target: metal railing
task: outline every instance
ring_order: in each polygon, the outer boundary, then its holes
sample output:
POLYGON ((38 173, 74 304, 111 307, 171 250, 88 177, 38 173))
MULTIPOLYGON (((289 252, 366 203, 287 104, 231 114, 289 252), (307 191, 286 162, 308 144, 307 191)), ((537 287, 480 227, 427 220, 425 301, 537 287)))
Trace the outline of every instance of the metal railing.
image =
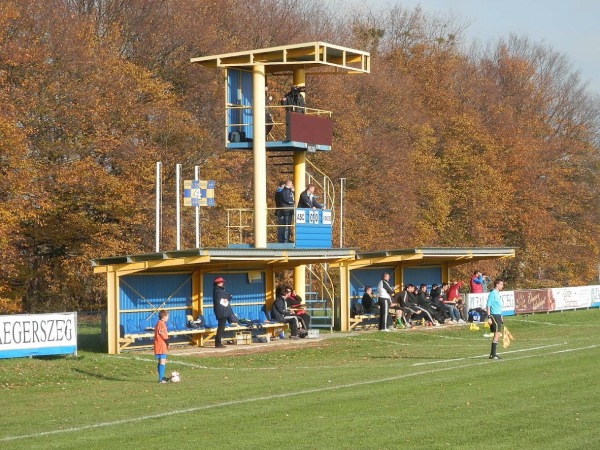
MULTIPOLYGON (((234 208, 232 209, 226 209, 227 217, 227 222, 226 226, 227 234, 227 244, 242 244, 249 243, 253 237, 254 227, 254 210, 251 208, 234 208)), ((293 228, 295 225, 295 214, 292 215, 292 219, 290 225, 282 225, 278 224, 275 214, 275 210, 296 210, 291 207, 289 208, 266 208, 267 220, 267 242, 277 242, 277 229, 280 227, 286 227, 293 228)))
POLYGON ((306 163, 322 177, 322 182, 316 177, 307 171, 308 184, 313 184, 320 189, 323 194, 322 204, 332 211, 332 226, 335 221, 335 185, 329 177, 306 157, 306 163))

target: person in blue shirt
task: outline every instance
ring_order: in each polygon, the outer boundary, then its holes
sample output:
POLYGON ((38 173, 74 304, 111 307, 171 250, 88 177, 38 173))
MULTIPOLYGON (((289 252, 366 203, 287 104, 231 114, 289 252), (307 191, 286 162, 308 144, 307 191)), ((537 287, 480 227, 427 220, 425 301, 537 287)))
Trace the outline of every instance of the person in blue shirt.
POLYGON ((490 354, 489 359, 496 360, 502 359, 496 354, 497 346, 502 330, 502 301, 500 295, 500 291, 503 289, 504 283, 502 279, 496 279, 494 282, 494 289, 489 293, 486 307, 488 315, 488 320, 490 324, 490 330, 493 334, 490 354))

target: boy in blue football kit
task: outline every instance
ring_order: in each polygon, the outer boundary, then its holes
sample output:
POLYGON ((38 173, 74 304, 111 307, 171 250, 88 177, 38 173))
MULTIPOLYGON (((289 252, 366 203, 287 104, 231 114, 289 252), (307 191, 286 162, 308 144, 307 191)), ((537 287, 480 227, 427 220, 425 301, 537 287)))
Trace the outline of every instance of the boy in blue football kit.
POLYGON ((502 359, 496 354, 497 346, 502 329, 502 301, 500 296, 500 292, 503 288, 504 282, 500 279, 494 280, 494 289, 489 293, 486 307, 490 323, 490 330, 493 334, 490 354, 489 359, 496 360, 502 359))

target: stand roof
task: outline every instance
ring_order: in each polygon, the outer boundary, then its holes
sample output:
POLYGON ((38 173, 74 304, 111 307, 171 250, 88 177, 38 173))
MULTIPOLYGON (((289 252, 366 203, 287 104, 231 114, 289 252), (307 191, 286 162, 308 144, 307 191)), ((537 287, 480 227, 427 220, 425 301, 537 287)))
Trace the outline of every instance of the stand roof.
POLYGON ((249 70, 253 65, 264 64, 266 73, 289 72, 298 68, 310 69, 316 67, 324 67, 330 69, 328 73, 370 73, 370 53, 321 42, 306 43, 289 45, 231 53, 191 58, 191 63, 198 63, 206 67, 234 68, 249 70))
POLYGON ((460 248, 453 247, 449 248, 435 248, 423 247, 421 248, 415 248, 366 252, 356 254, 356 259, 349 264, 350 269, 355 269, 360 267, 394 265, 401 264, 405 266, 431 265, 448 264, 448 268, 472 262, 496 259, 515 258, 515 248, 509 247, 498 247, 488 248, 482 247, 460 248))

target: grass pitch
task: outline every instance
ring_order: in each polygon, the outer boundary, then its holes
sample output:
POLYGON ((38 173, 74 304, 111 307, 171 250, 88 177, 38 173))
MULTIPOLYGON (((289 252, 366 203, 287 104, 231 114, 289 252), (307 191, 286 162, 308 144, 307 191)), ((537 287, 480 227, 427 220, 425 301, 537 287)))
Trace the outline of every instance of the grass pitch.
POLYGON ((502 361, 488 361, 490 339, 463 326, 386 333, 360 332, 323 340, 316 346, 297 348, 273 347, 270 352, 205 357, 179 354, 169 355, 167 371, 179 370, 183 382, 159 385, 156 381, 156 362, 150 353, 134 352, 109 357, 100 350, 98 323, 79 323, 79 356, 0 360, 0 410, 2 414, 0 449, 155 449, 292 448, 315 449, 449 448, 552 449, 600 448, 598 386, 600 372, 599 309, 582 311, 510 317, 504 319, 516 339, 507 350, 501 349, 502 361))

